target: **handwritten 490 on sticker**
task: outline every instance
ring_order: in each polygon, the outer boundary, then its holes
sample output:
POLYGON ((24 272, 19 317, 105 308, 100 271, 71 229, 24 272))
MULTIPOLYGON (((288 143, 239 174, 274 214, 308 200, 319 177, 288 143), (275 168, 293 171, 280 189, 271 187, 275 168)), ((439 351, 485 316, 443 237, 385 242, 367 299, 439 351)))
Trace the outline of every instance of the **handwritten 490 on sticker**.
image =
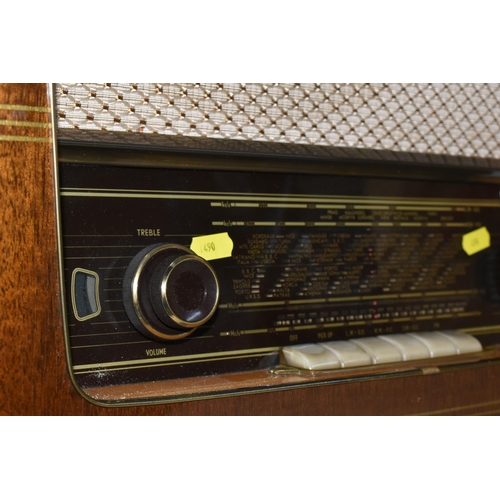
POLYGON ((206 260, 212 260, 231 257, 233 248, 233 242, 226 231, 225 233, 219 233, 211 235, 197 237, 193 237, 190 249, 196 254, 206 260))
POLYGON ((478 252, 490 247, 490 235, 486 227, 481 227, 481 228, 468 233, 462 236, 462 247, 465 252, 470 256, 478 252))

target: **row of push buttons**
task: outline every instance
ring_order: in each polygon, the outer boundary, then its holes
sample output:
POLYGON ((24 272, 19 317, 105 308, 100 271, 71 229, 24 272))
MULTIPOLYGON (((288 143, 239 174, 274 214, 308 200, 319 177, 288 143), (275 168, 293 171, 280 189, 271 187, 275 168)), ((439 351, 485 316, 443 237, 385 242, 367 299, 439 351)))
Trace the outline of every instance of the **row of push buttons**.
POLYGON ((482 351, 482 346, 477 339, 467 334, 457 331, 446 331, 442 332, 412 333, 388 335, 345 341, 336 341, 313 344, 307 344, 284 347, 282 351, 288 365, 311 370, 319 370, 347 368, 387 363, 425 359, 462 354, 478 352, 482 351))

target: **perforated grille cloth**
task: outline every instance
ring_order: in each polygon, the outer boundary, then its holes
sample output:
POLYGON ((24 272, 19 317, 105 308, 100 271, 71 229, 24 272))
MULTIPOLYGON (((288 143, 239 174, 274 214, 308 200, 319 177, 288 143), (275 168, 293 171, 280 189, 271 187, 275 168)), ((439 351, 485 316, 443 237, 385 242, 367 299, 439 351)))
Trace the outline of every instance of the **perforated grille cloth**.
POLYGON ((58 127, 151 133, 204 137, 325 145, 458 155, 500 159, 500 84, 200 84, 57 84, 58 127))

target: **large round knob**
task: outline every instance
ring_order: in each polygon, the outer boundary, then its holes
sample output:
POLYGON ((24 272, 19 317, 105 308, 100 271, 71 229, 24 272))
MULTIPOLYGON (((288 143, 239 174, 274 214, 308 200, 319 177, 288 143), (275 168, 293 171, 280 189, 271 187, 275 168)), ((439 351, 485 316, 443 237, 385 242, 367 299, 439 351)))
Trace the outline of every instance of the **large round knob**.
POLYGON ((213 268, 203 259, 184 247, 173 244, 156 244, 143 249, 131 262, 126 271, 123 284, 123 297, 125 309, 133 325, 143 334, 153 339, 172 340, 184 338, 210 319, 217 309, 219 295, 219 284, 213 268))

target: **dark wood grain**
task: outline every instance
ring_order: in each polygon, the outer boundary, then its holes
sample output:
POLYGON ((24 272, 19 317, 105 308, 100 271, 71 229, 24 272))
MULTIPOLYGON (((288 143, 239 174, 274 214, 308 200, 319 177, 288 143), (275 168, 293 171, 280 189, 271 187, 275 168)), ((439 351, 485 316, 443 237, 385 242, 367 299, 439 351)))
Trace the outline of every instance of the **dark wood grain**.
MULTIPOLYGON (((500 414, 500 364, 494 362, 436 374, 352 382, 340 382, 330 385, 182 403, 124 408, 102 408, 85 401, 73 387, 68 374, 65 356, 58 282, 53 168, 50 142, 36 142, 50 139, 50 128, 41 126, 14 125, 0 126, 0 181, 2 197, 0 212, 0 413, 6 415, 327 415, 482 414, 500 414), (26 138, 31 140, 12 140, 13 136, 26 138)), ((1 109, 4 104, 47 108, 49 104, 46 85, 11 85, 0 85, 0 121, 49 123, 49 113, 44 111, 1 109)))

